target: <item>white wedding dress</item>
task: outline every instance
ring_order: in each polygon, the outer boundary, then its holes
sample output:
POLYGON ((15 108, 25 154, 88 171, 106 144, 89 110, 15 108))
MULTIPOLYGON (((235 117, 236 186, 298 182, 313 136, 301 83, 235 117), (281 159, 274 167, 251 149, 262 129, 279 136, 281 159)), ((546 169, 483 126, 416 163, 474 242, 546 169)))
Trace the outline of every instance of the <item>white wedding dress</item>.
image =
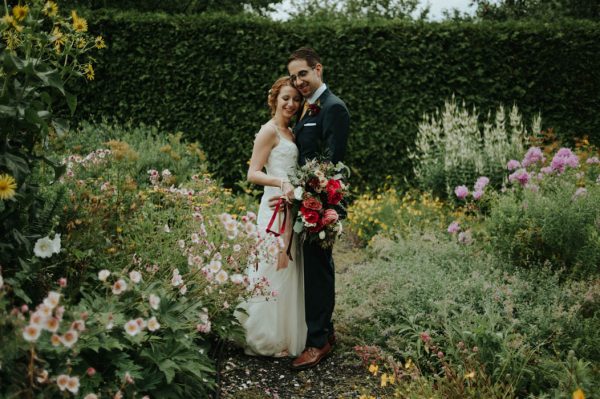
MULTIPOLYGON (((254 297, 241 305, 248 315, 239 313, 238 317, 246 332, 246 341, 245 352, 250 355, 273 356, 298 356, 305 347, 307 331, 305 319, 304 296, 304 285, 302 251, 297 249, 298 237, 294 232, 291 251, 293 258, 285 269, 276 270, 276 259, 271 262, 261 262, 257 268, 250 266, 247 272, 251 283, 265 277, 270 281, 268 290, 277 292, 276 297, 254 297)), ((282 136, 276 128, 280 141, 271 151, 265 166, 267 175, 286 178, 295 171, 297 165, 298 149, 294 143, 282 136)), ((278 187, 265 186, 257 217, 258 230, 265 232, 274 211, 269 208, 268 198, 283 195, 278 187)), ((279 214, 273 225, 273 231, 282 221, 279 214)))

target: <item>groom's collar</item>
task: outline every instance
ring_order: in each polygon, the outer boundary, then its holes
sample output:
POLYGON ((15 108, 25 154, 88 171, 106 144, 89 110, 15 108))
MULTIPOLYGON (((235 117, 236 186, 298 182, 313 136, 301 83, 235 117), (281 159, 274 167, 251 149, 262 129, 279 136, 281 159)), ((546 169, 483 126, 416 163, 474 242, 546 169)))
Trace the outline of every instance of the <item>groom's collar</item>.
POLYGON ((319 98, 325 91, 327 89, 327 85, 325 83, 321 83, 323 84, 314 92, 312 96, 310 96, 307 100, 309 104, 312 104, 316 102, 319 98))

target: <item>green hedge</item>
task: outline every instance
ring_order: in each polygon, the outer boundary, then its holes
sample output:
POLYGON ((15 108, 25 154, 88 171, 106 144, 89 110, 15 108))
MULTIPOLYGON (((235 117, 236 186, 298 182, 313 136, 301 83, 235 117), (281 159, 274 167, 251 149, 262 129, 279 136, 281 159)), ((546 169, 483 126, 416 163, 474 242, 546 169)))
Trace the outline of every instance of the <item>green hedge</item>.
POLYGON ((600 143, 600 24, 577 22, 555 25, 524 23, 480 24, 379 22, 375 23, 336 23, 307 25, 296 22, 275 22, 257 17, 216 15, 170 16, 162 14, 105 13, 89 16, 92 28, 106 37, 109 47, 98 59, 96 80, 82 89, 77 117, 87 119, 101 115, 150 123, 160 123, 164 128, 182 131, 202 144, 217 175, 229 185, 244 177, 255 133, 270 117, 265 103, 267 90, 276 77, 287 73, 285 63, 289 52, 302 45, 312 45, 322 55, 326 83, 347 103, 351 114, 351 133, 347 162, 354 168, 354 185, 380 185, 388 175, 398 182, 410 177, 412 168, 406 154, 424 112, 431 112, 453 94, 485 112, 501 103, 509 105, 516 103, 528 119, 540 110, 545 128, 552 127, 563 137, 589 135, 592 142, 600 143))

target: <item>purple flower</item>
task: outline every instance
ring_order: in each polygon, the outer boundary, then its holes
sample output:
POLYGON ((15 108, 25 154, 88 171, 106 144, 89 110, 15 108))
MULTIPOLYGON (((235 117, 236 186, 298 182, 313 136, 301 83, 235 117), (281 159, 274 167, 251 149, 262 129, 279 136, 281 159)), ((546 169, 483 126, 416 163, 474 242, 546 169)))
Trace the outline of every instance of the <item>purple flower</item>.
POLYGON ((598 157, 595 156, 588 158, 586 161, 587 164, 600 164, 600 159, 598 157))
POLYGON ((513 173, 509 176, 509 181, 513 183, 517 181, 523 186, 524 186, 529 182, 530 178, 530 174, 524 169, 519 169, 513 173))
POLYGON ((486 186, 487 186, 489 182, 489 178, 485 176, 482 176, 478 178, 474 186, 475 191, 483 191, 486 186))
POLYGON ((472 192, 472 195, 474 199, 474 200, 478 200, 483 196, 484 192, 485 191, 479 190, 472 192))
POLYGON ((538 162, 542 163, 546 160, 540 148, 536 147, 531 147, 527 152, 522 162, 522 167, 527 167, 534 164, 538 162))
POLYGON ((547 166, 542 168, 541 167, 540 172, 545 174, 549 174, 553 172, 553 169, 549 166, 547 166))
POLYGON ((561 148, 554 156, 551 162, 551 167, 553 171, 557 171, 560 173, 564 172, 566 166, 570 167, 575 168, 579 166, 579 160, 577 156, 570 149, 566 148, 561 148))
POLYGON ((449 233, 454 234, 460 231, 460 226, 458 222, 456 221, 454 221, 448 226, 447 231, 449 233))
POLYGON ((510 171, 512 171, 520 167, 521 166, 518 160, 509 160, 506 166, 506 168, 510 171))
POLYGON ((454 191, 458 199, 463 200, 466 198, 469 193, 469 191, 467 187, 463 185, 461 186, 457 186, 454 191))

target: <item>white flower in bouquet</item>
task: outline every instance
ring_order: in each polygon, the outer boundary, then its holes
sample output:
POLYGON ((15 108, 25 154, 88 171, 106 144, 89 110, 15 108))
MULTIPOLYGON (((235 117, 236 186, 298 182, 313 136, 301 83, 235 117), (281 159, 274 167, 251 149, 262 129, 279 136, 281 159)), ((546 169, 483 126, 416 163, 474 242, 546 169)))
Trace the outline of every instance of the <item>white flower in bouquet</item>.
POLYGON ((294 194, 294 198, 299 201, 300 201, 303 199, 304 189, 300 186, 299 186, 295 188, 293 192, 294 194))
POLYGON ((319 237, 321 240, 325 239, 326 235, 325 231, 323 230, 319 232, 319 237))

